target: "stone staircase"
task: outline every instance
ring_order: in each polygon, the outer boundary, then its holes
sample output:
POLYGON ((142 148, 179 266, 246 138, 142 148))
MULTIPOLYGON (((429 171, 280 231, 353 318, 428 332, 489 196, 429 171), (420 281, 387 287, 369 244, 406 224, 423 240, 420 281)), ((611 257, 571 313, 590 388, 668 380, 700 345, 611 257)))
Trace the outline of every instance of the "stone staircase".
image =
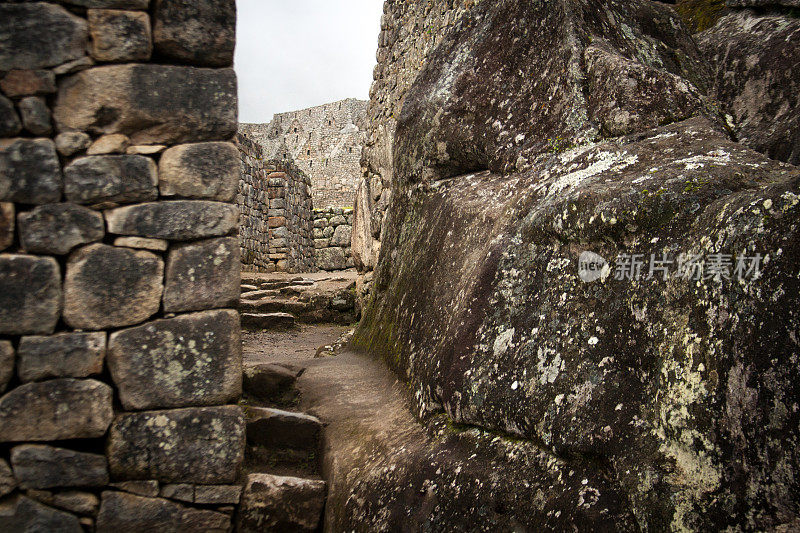
POLYGON ((304 413, 293 411, 299 398, 294 382, 306 369, 291 364, 275 363, 260 363, 245 367, 243 378, 244 404, 246 423, 245 484, 238 512, 237 526, 239 532, 290 531, 320 531, 326 495, 326 483, 320 477, 320 460, 323 426, 319 419, 304 413))
POLYGON ((333 274, 328 273, 299 275, 287 274, 242 274, 240 309, 243 329, 250 330, 291 329, 299 323, 318 323, 349 324, 357 321, 357 311, 355 305, 355 272, 344 272, 333 274))

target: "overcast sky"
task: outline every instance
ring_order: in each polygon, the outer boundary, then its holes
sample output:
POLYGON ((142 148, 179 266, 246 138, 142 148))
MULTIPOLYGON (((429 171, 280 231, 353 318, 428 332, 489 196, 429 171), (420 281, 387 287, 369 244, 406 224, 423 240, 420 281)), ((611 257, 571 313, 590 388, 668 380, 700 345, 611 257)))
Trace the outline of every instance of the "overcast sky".
POLYGON ((270 122, 274 113, 297 110, 346 98, 367 99, 374 66, 383 0, 237 0, 238 20, 235 66, 239 82, 239 122, 256 123, 270 122))

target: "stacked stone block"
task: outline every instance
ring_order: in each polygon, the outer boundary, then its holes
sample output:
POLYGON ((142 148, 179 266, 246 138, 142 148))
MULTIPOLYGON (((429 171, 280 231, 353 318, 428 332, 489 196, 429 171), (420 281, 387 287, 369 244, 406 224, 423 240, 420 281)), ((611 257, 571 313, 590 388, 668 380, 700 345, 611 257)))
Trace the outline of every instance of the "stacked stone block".
POLYGON ((235 25, 234 0, 83 0, 71 2, 0 3, 0 220, 0 529, 7 531, 177 531, 229 530, 241 490, 239 473, 244 451, 244 418, 237 403, 241 394, 241 350, 238 312, 240 264, 235 197, 239 181, 239 151, 230 141, 237 129, 236 77, 232 69, 235 25))
POLYGON ((354 213, 352 208, 327 208, 327 209, 314 209, 314 231, 315 261, 318 269, 328 271, 342 270, 355 267, 351 252, 352 225, 354 213))
POLYGON ((242 215, 240 241, 243 270, 250 272, 314 272, 314 244, 312 238, 312 214, 311 179, 291 162, 265 159, 263 148, 246 134, 240 132, 235 138, 239 149, 243 168, 237 199, 242 215))

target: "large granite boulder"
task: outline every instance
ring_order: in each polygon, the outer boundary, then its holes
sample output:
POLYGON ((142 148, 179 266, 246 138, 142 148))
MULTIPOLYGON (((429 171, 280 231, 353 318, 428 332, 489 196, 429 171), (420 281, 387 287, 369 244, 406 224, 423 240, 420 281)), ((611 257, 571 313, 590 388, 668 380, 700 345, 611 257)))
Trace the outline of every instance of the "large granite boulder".
POLYGON ((711 94, 731 116, 733 133, 740 142, 772 158, 800 165, 800 81, 795 74, 800 53, 800 19, 781 15, 760 16, 751 10, 740 10, 723 18, 712 28, 696 36, 700 47, 712 66, 713 81, 711 94))
POLYGON ((54 110, 54 118, 59 130, 75 129, 99 134, 122 133, 130 136, 132 144, 165 144, 230 138, 237 132, 237 100, 236 77, 232 69, 200 69, 188 67, 142 64, 127 64, 97 67, 75 74, 60 83, 58 97, 54 110))
POLYGON ((112 389, 108 385, 94 380, 58 379, 37 383, 28 383, 15 388, 0 398, 0 442, 39 441, 49 441, 69 439, 99 438, 105 434, 113 418, 112 389))
MULTIPOLYGON (((448 34, 406 97, 395 140, 395 182, 370 304, 355 335, 353 345, 381 355, 409 385, 419 414, 443 413, 451 421, 530 441, 575 469, 579 466, 609 481, 602 494, 620 498, 621 530, 667 530, 769 529, 790 521, 800 511, 794 497, 800 467, 798 415, 791 406, 798 393, 797 344, 797 265, 800 253, 797 219, 800 168, 770 160, 730 140, 704 114, 697 92, 702 83, 682 26, 654 2, 607 2, 481 3, 448 34), (582 59, 572 68, 555 68, 555 57, 568 66, 574 48, 582 59), (525 47, 512 56, 497 44, 506 42, 525 47), (656 31, 665 48, 646 46, 656 31), (645 128, 693 115, 690 119, 652 129, 645 128), (659 92, 646 80, 665 80, 659 92), (665 29, 658 21, 673 21, 675 30, 665 29), (643 12, 652 14, 652 24, 644 24, 643 12), (614 36, 626 32, 628 45, 614 36)), ((362 494, 378 487, 376 480, 368 480, 362 494)))
POLYGON ((114 421, 109 432, 107 451, 112 478, 119 481, 156 479, 168 483, 193 483, 206 484, 231 483, 235 481, 244 456, 245 426, 244 417, 240 408, 236 406, 221 406, 119 414, 114 421))
POLYGON ((141 326, 112 333, 109 340, 108 364, 112 377, 119 389, 120 400, 126 409, 133 410, 210 405, 218 405, 237 401, 242 391, 241 342, 238 312, 231 310, 219 310, 182 315, 175 318, 154 321, 141 326))

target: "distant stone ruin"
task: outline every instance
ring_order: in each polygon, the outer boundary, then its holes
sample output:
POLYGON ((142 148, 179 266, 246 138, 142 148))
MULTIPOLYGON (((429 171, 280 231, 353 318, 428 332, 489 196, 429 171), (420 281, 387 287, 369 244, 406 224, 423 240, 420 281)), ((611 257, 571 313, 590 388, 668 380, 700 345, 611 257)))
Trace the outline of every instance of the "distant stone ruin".
POLYGON ((272 122, 265 124, 241 124, 239 130, 247 134, 262 145, 267 159, 291 160, 304 172, 311 177, 313 199, 315 208, 340 208, 353 206, 357 182, 361 175, 360 158, 366 139, 366 112, 367 102, 355 99, 347 99, 340 101, 292 112, 276 114, 272 122))

